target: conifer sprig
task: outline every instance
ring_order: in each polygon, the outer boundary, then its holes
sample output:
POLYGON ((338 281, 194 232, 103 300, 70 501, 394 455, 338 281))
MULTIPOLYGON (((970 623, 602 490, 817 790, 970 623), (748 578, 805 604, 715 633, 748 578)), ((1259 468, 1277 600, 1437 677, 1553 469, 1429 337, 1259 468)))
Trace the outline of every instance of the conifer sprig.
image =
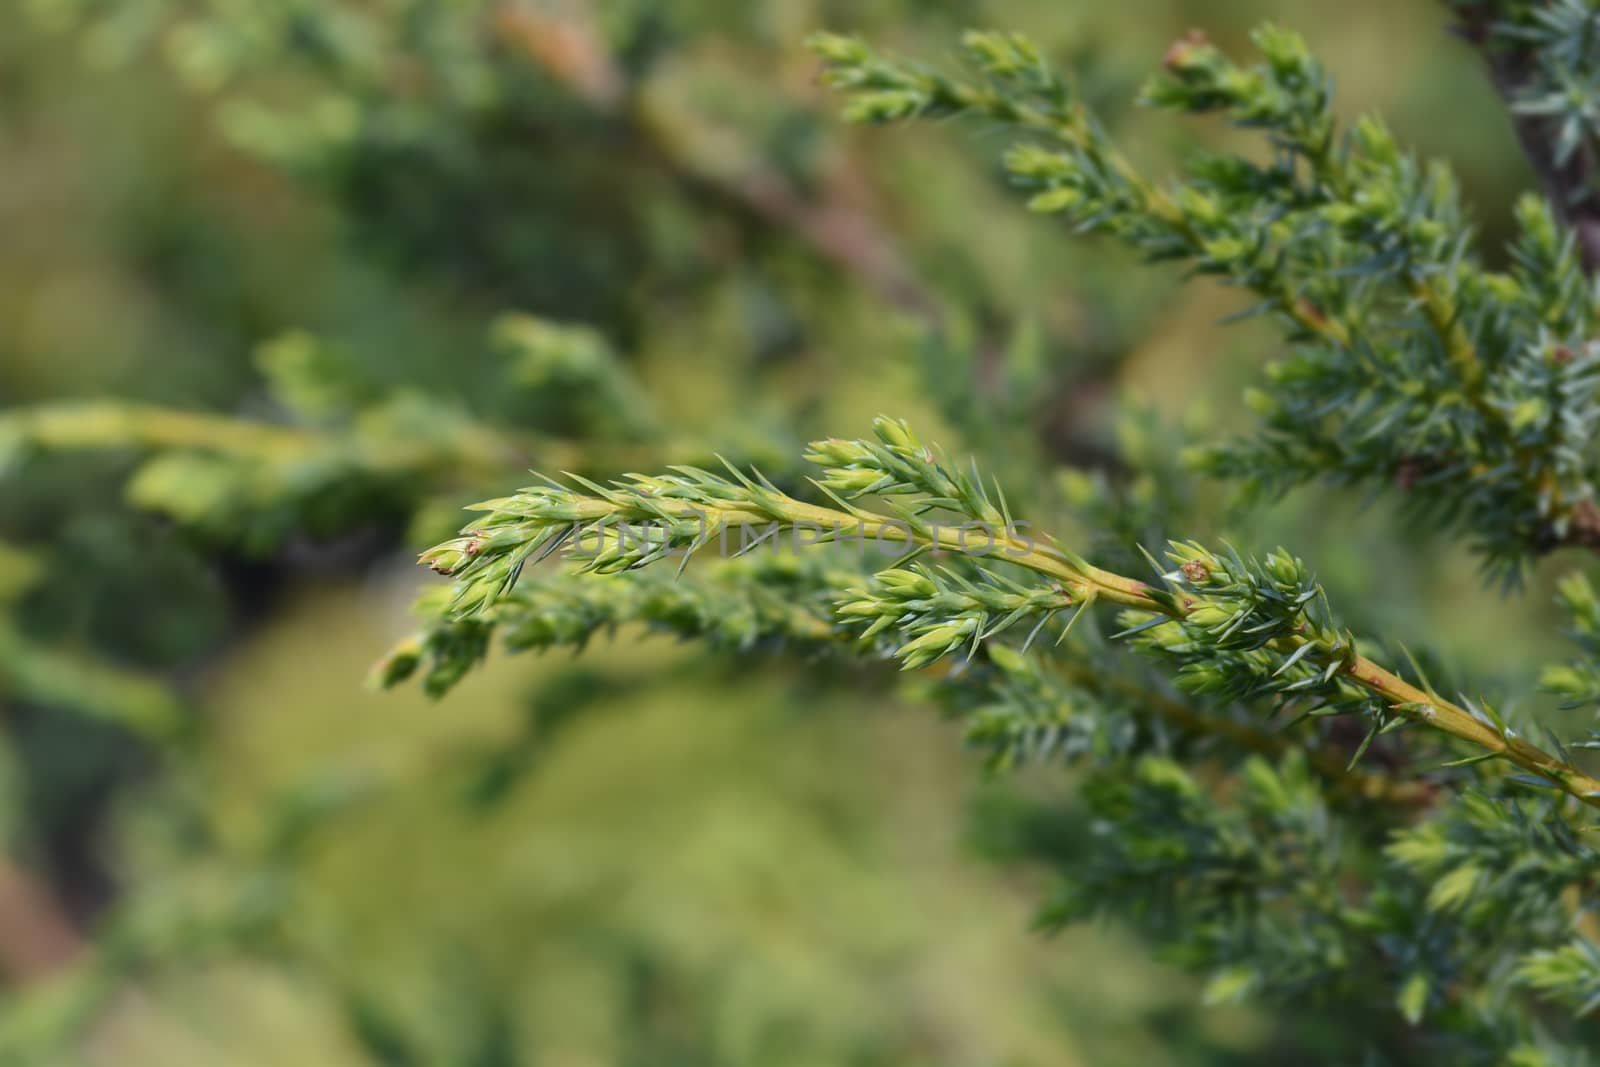
MULTIPOLYGON (((966 579, 952 565, 932 569, 921 563, 868 576, 855 567, 830 566, 813 554, 761 553, 676 575, 657 569, 629 570, 600 580, 572 574, 527 576, 506 596, 463 618, 451 613, 449 587, 428 590, 415 607, 425 627, 393 649, 372 671, 371 683, 388 689, 418 675, 427 694, 440 697, 485 659, 495 642, 508 653, 566 648, 580 651, 597 636, 632 626, 743 653, 758 650, 847 655, 872 660, 897 657, 903 667, 932 667, 949 649, 949 638, 926 639, 953 613, 958 630, 978 633, 982 656, 964 657, 936 688, 940 702, 965 721, 967 739, 993 771, 1052 757, 1104 759, 1124 757, 1136 744, 1168 745, 1176 738, 1223 743, 1243 753, 1282 757, 1294 743, 1286 733, 1260 727, 1240 703, 1203 707, 1173 694, 1148 673, 1113 670, 1113 663, 1028 655, 1029 646, 1063 605, 1059 591, 1035 589, 982 572, 966 579), (1022 623, 1031 630, 1020 646, 990 639, 1022 623), (961 591, 941 591, 948 582, 961 591)), ((1433 786, 1350 765, 1350 754, 1326 745, 1310 750, 1311 764, 1349 796, 1407 808, 1426 802, 1433 786)), ((1051 639, 1061 645, 1070 626, 1051 639)))
POLYGON ((819 649, 841 644, 847 634, 832 618, 832 603, 840 590, 859 577, 857 572, 825 568, 815 560, 786 554, 761 554, 721 566, 709 575, 697 574, 692 580, 657 571, 628 571, 601 582, 574 575, 544 576, 526 579, 500 599, 464 618, 451 613, 447 588, 428 591, 415 608, 426 621, 425 629, 390 652, 373 670, 371 682, 389 688, 421 672, 423 688, 431 695, 441 696, 486 657, 495 636, 509 653, 565 647, 581 651, 593 638, 631 624, 741 652, 762 648, 819 649))
POLYGON ((1089 814, 1100 828, 1094 848, 1059 870, 1060 884, 1044 914, 1045 924, 1058 925, 1097 915, 1115 915, 1143 929, 1187 965, 1210 973, 1206 999, 1216 1003, 1251 996, 1290 1001, 1331 996, 1368 1003, 1380 989, 1393 998, 1388 1013, 1375 1015, 1376 1026, 1413 1027, 1428 1018, 1431 1038, 1446 1044, 1452 1062, 1572 1063, 1548 1050, 1513 995, 1520 988, 1582 1011, 1594 986, 1593 943, 1572 933, 1573 914, 1549 904, 1596 876, 1597 853, 1582 843, 1548 799, 1495 800, 1473 793, 1394 833, 1364 883, 1349 879, 1342 864, 1353 823, 1332 811, 1304 760, 1295 755, 1277 762, 1247 760, 1226 800, 1220 801, 1193 772, 1170 759, 1153 755, 1093 774, 1084 791, 1089 814))
POLYGON ((1274 694, 1302 704, 1306 714, 1359 713, 1370 722, 1367 740, 1409 722, 1426 724, 1478 747, 1477 761, 1500 757, 1531 775, 1529 781, 1600 807, 1600 781, 1517 736, 1486 703, 1445 699, 1422 679, 1416 685, 1366 657, 1332 616, 1321 588, 1301 561, 1280 550, 1259 562, 1192 544, 1173 544, 1153 584, 1099 569, 1051 539, 1022 532, 998 494, 991 496, 977 476, 960 473, 898 420, 878 419, 875 441, 826 440, 813 445, 808 457, 827 466, 817 484, 834 499, 830 507, 801 502, 760 477, 731 470, 728 477, 682 466, 662 476, 633 475, 605 486, 577 478, 577 490, 555 482, 477 506, 489 516, 454 539, 424 553, 423 561, 455 579, 446 615, 463 620, 495 606, 513 590, 525 566, 560 552, 580 561, 585 572, 608 574, 634 570, 675 556, 680 569, 692 554, 747 528, 765 528, 761 537, 808 531, 810 544, 871 538, 915 554, 937 550, 1019 568, 1051 580, 1042 588, 989 576, 982 581, 891 567, 848 597, 840 613, 846 620, 864 620, 870 636, 898 626, 904 661, 917 667, 971 648, 1001 628, 1104 601, 1124 608, 1125 635, 1143 650, 1177 661, 1181 687, 1234 699, 1274 694), (854 501, 876 494, 894 513, 872 512, 854 501), (982 524, 985 536, 975 552, 969 527, 982 524))
MULTIPOLYGON (((643 442, 661 443, 655 413, 621 360, 595 331, 510 313, 495 320, 489 339, 502 361, 503 393, 563 411, 570 428, 601 436, 605 443, 581 448, 574 436, 522 430, 469 410, 464 403, 406 388, 381 388, 354 371, 336 347, 299 332, 286 334, 261 346, 256 356, 275 409, 268 418, 246 418, 111 400, 68 401, 0 413, 0 473, 38 453, 119 452, 142 457, 127 484, 127 497, 136 507, 177 520, 192 530, 257 555, 274 549, 295 531, 325 537, 360 528, 382 514, 425 514, 435 498, 448 498, 448 507, 534 461, 560 468, 618 470, 640 460, 643 442)), ((442 527, 433 526, 421 543, 437 538, 442 527)))
POLYGON ((1179 182, 1163 186, 1137 173, 1064 78, 1053 72, 1033 45, 1014 35, 969 33, 964 54, 977 77, 963 78, 881 57, 856 39, 823 34, 813 40, 830 84, 848 93, 847 118, 882 123, 920 117, 969 116, 1014 127, 1021 138, 1005 157, 1006 170, 1037 212, 1064 217, 1078 229, 1113 236, 1154 260, 1176 260, 1252 292, 1258 300, 1245 314, 1270 314, 1295 347, 1248 399, 1263 421, 1259 434, 1193 454, 1196 463, 1259 494, 1315 480, 1399 488, 1410 508, 1432 520, 1465 529, 1494 569, 1511 578, 1529 558, 1560 545, 1600 546, 1592 441, 1600 424, 1594 338, 1596 305, 1575 237, 1556 220, 1573 217, 1569 197, 1553 210, 1534 197, 1519 206, 1520 234, 1510 272, 1488 270, 1477 254, 1455 180, 1447 167, 1408 157, 1379 122, 1368 118, 1343 131, 1332 118, 1330 79, 1297 35, 1268 25, 1254 35, 1263 62, 1250 67, 1233 61, 1198 34, 1175 43, 1142 98, 1150 106, 1192 114, 1217 113, 1267 139, 1269 160, 1197 154, 1179 182))

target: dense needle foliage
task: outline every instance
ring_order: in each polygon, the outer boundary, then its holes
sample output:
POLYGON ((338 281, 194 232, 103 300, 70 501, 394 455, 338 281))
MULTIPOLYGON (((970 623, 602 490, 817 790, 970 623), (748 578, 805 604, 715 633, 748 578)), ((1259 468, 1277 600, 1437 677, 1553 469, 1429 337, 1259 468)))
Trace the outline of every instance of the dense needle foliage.
MULTIPOLYGON (((965 119, 1010 139, 999 166, 1027 209, 1095 251, 1113 247, 1232 286, 1274 355, 1245 393, 1246 422, 1201 440, 1130 409, 1118 448, 1074 425, 1034 433, 1035 405, 1094 384, 1080 369, 1052 380, 1018 338, 1006 352, 965 343, 961 323, 864 216, 807 198, 820 179, 781 159, 743 175, 697 165, 634 89, 658 42, 638 12, 615 55, 516 4, 488 12, 489 48, 433 4, 403 4, 394 21, 284 9, 283 21, 186 12, 168 45, 183 76, 223 95, 223 125, 236 142, 339 197, 397 260, 425 258, 427 274, 537 310, 495 318, 469 396, 375 376, 336 344, 291 332, 258 350, 274 419, 203 414, 150 404, 67 402, 0 413, 0 452, 18 466, 101 449, 137 455, 127 498, 226 552, 266 558, 303 538, 438 541, 421 559, 443 575, 417 602, 420 629, 373 668, 372 682, 445 696, 492 653, 575 649, 642 625, 748 660, 871 674, 887 659, 956 721, 990 773, 1065 765, 1078 792, 1072 826, 1031 805, 1004 814, 993 848, 1054 874, 1038 920, 1047 929, 1105 916, 1140 932, 1168 959, 1203 976, 1206 1003, 1246 1001, 1292 1018, 1339 1019, 1338 1055, 1397 1063, 1583 1064, 1600 1033, 1600 930, 1594 909, 1600 732, 1572 724, 1600 709, 1600 598, 1578 570, 1558 583, 1577 651, 1551 649, 1539 688, 1564 706, 1547 724, 1531 699, 1486 699, 1503 678, 1447 669, 1419 634, 1372 633, 1376 612, 1339 602, 1296 548, 1214 536, 1194 487, 1227 484, 1245 510, 1298 490, 1334 501, 1392 500, 1425 552, 1459 539, 1508 597, 1553 563, 1576 568, 1600 546, 1600 206, 1600 8, 1588 0, 1451 0, 1449 13, 1503 99, 1540 187, 1519 198, 1505 248, 1480 240, 1451 166, 1414 157, 1377 117, 1339 120, 1331 78, 1300 35, 1267 24, 1239 57, 1195 31, 1173 43, 1138 99, 1157 113, 1218 117, 1236 129, 1224 149, 1189 150, 1176 177, 1155 177, 1119 142, 1101 84, 1075 77, 1019 33, 967 32, 958 66, 902 61, 858 36, 816 33, 810 48, 850 122, 965 119), (868 435, 813 440, 739 412, 688 433, 634 375, 622 350, 633 322, 607 272, 638 260, 637 285, 694 288, 697 266, 654 262, 647 221, 537 277, 521 272, 523 243, 583 247, 582 203, 630 205, 628 166, 561 174, 575 211, 542 234, 498 224, 456 231, 394 205, 435 192, 511 206, 545 175, 513 129, 530 112, 549 127, 623 139, 696 210, 744 230, 775 230, 923 329, 920 410, 931 410, 975 457, 926 442, 900 417, 878 417, 868 435), (226 94, 288 52, 327 89, 294 115, 226 94), (435 70, 425 102, 392 92, 398 50, 435 70), (493 494, 466 525, 449 538, 457 504, 493 494), (605 333, 567 320, 626 323, 605 333)), ((291 796, 243 850, 248 856, 173 914, 140 897, 128 902, 103 952, 7 1031, 22 1048, 50 1045, 99 1008, 123 976, 162 958, 199 958, 237 943, 324 973, 379 1062, 505 1063, 492 1050, 427 1059, 408 1050, 416 1037, 297 943, 292 920, 307 841, 370 787, 344 782, 291 796)), ((4 614, 40 577, 31 555, 0 553, 0 669, 9 689, 126 725, 178 762, 189 735, 180 704, 151 678, 32 643, 4 614)), ((757 334, 776 354, 793 340, 770 306, 757 334)), ((96 4, 44 4, 52 19, 95 21, 96 4)))
MULTIPOLYGON (((490 516, 423 558, 458 582, 420 648, 432 685, 455 675, 499 625, 517 634, 545 613, 540 591, 516 601, 522 569, 561 549, 582 559, 600 599, 620 574, 705 549, 732 527, 816 528, 830 545, 870 539, 910 550, 863 578, 808 573, 801 604, 833 600, 833 628, 780 615, 746 637, 816 641, 822 633, 867 656, 886 646, 911 670, 951 658, 971 670, 945 683, 952 692, 1064 669, 1093 679, 1115 650, 1072 640, 1072 622, 1100 602, 1119 607, 1120 638, 1170 665, 1185 702, 1169 728, 1231 741, 1227 787, 1187 770, 1171 732, 1081 722, 1106 713, 1159 718, 1160 692, 1125 705, 1063 700, 1059 734, 1040 734, 1034 705, 1003 687, 970 720, 975 739, 1088 761, 1085 795, 1099 835, 1044 914, 1052 924, 1103 912, 1128 917, 1211 977, 1210 999, 1361 1000, 1394 1036, 1415 1027, 1431 1056, 1558 1063, 1583 1055, 1558 1046, 1567 1026, 1537 1007, 1547 1001, 1587 1014, 1600 1006, 1600 952, 1589 938, 1588 898, 1600 858, 1582 838, 1600 787, 1570 756, 1587 743, 1507 721, 1485 702, 1445 698, 1413 664, 1409 681, 1364 657, 1365 642, 1339 623, 1307 565, 1282 549, 1262 557, 1174 542, 1144 580, 1106 572, 1048 536, 1022 538, 1002 496, 923 445, 903 423, 879 419, 875 440, 814 442, 823 505, 804 504, 761 476, 680 467, 665 476, 533 488, 481 506, 490 516), (1403 727, 1434 728, 1469 742, 1440 770, 1431 737, 1391 749, 1394 766, 1342 793, 1374 739, 1403 727), (1333 715, 1363 719, 1363 737, 1347 758, 1328 759, 1333 715), (981 551, 950 534, 962 522, 990 532, 981 551), (1312 722, 1269 733, 1265 714, 1312 722)), ((1594 435, 1600 416, 1596 303, 1575 218, 1593 194, 1587 170, 1560 187, 1561 202, 1524 198, 1507 269, 1489 268, 1476 248, 1449 168, 1410 158, 1376 119, 1339 128, 1326 75, 1297 35, 1271 25, 1255 34, 1259 63, 1237 63, 1197 33, 1175 43, 1143 100, 1180 113, 1219 113, 1266 139, 1260 157, 1199 155, 1171 185, 1141 176, 1072 88, 1023 36, 973 32, 963 41, 973 80, 881 57, 859 39, 822 35, 813 44, 855 122, 972 116, 1019 132, 1004 167, 1035 210, 1250 291, 1292 347, 1250 398, 1261 425, 1237 441, 1195 451, 1196 466, 1260 493, 1319 479, 1404 492, 1409 507, 1465 536, 1506 579, 1554 547, 1594 545, 1594 435)), ((1592 55, 1552 56, 1558 20, 1595 21, 1586 5, 1559 5, 1524 20, 1480 30, 1492 55, 1515 47, 1533 58, 1512 106, 1553 122, 1547 165, 1564 174, 1589 143, 1584 92, 1553 93, 1542 80, 1592 55)), ((739 601, 773 583, 760 569, 688 568, 678 584, 707 582, 708 615, 741 616, 739 601)), ((1546 679, 1574 698, 1587 689, 1581 664, 1546 679)), ((385 665, 385 681, 410 673, 420 654, 409 648, 385 665)), ((1585 627, 1586 588, 1571 584, 1565 596, 1585 627)), ((674 626, 643 601, 636 618, 674 626)))

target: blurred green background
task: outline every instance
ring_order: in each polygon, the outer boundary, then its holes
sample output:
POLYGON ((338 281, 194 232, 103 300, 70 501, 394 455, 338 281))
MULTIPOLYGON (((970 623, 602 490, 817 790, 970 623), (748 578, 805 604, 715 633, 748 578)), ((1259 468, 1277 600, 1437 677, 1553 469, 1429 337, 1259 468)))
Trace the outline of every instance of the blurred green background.
MULTIPOLYGON (((5 876, 6 1002, 22 1034, 45 1034, 21 1062, 115 1064, 1125 1064, 1271 1062, 1317 1049, 1331 1023, 1198 1008, 1195 985, 1115 928, 1044 938, 1028 931, 1042 881, 993 828, 1025 808, 1071 823, 1070 781, 1055 768, 987 782, 946 725, 888 672, 717 656, 628 632, 580 658, 497 660, 443 702, 363 690, 365 668, 405 632, 415 544, 450 526, 479 483, 446 480, 423 501, 390 484, 310 520, 301 506, 253 534, 218 528, 194 492, 195 469, 146 467, 151 448, 15 449, 0 478, 0 710, 5 722, 5 876), (149 901, 160 950, 91 990, 57 984, 97 942, 116 957, 127 902, 149 901), (163 701, 170 686, 194 730, 176 761, 115 719, 74 714, 70 706, 163 701), (197 916, 239 899, 273 919, 214 937, 197 916), (318 825, 285 847, 297 817, 318 825)), ((326 346, 368 394, 402 393, 504 426, 602 442, 620 435, 503 388, 489 323, 508 310, 596 328, 644 387, 663 463, 681 438, 759 456, 893 412, 1000 472, 1158 454, 1174 442, 1128 404, 1201 437, 1238 421, 1240 388, 1273 352, 1265 329, 1220 324, 1242 301, 1030 219, 996 175, 1000 139, 985 129, 850 130, 837 123, 802 39, 817 28, 860 32, 887 48, 943 61, 967 25, 1024 29, 1079 77, 1136 158, 1153 168, 1224 132, 1145 116, 1131 102, 1170 41, 1194 25, 1236 50, 1261 18, 1300 28, 1339 80, 1342 113, 1382 112, 1405 144, 1454 162, 1491 248, 1528 177, 1501 106, 1433 3, 1150 0, 1128 6, 1036 0, 642 0, 340 3, 29 0, 0 8, 0 408, 96 397, 279 423, 292 420, 259 371, 274 338, 326 346), (1028 416, 1008 437, 970 412, 1004 400, 1028 416), (984 392, 985 365, 1011 384, 984 392)), ((1240 519, 1221 508, 1223 488, 1194 487, 1193 515, 1254 548, 1289 542, 1373 625, 1512 683, 1555 629, 1539 587, 1507 609, 1464 557, 1359 500, 1313 491, 1240 519)), ((522 474, 511 464, 486 482, 510 489, 522 474)))

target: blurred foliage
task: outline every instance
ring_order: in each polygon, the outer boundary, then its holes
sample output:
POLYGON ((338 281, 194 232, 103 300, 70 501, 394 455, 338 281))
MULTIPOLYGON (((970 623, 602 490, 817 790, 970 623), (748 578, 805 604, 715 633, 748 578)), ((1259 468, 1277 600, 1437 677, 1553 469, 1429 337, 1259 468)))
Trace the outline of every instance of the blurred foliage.
MULTIPOLYGON (((1511 231, 1511 198, 1531 180, 1491 87, 1430 5, 1151 1, 1136 12, 1024 0, 757 0, 381 3, 23 0, 0 13, 0 539, 0 818, 9 848, 5 870, 55 901, 79 962, 50 978, 31 954, 5 954, 5 1052, 17 1062, 163 1063, 495 1064, 512 1063, 1239 1063, 1327 1053, 1340 1021, 1197 1012, 1189 985, 1117 931, 1030 937, 1033 870, 1081 856, 1077 808, 1053 773, 981 786, 972 842, 952 832, 968 790, 950 733, 898 708, 885 680, 749 655, 741 671, 583 620, 601 646, 578 674, 558 662, 492 664, 444 707, 354 692, 411 583, 390 562, 458 526, 457 508, 541 469, 608 476, 655 460, 752 462, 787 487, 798 442, 892 407, 976 453, 1043 518, 1069 509, 1099 534, 1098 560, 1179 532, 1293 539, 1370 628, 1410 634, 1438 615, 1460 620, 1445 657, 1504 660, 1507 687, 1557 626, 1536 598, 1507 607, 1480 590, 1469 560, 1376 506, 1332 536, 1324 519, 1356 498, 1297 499, 1240 519, 1170 463, 1190 434, 1241 415, 1235 398, 1265 333, 1215 325, 1241 304, 1032 224, 966 131, 930 129, 874 139, 835 126, 802 39, 823 26, 937 56, 971 23, 1024 29, 1066 65, 1141 163, 1163 169, 1191 136, 1128 108, 1140 77, 1191 24, 1230 44, 1266 14, 1306 31, 1341 82, 1340 108, 1383 108, 1400 142, 1455 159, 1488 247, 1511 231), (968 864, 973 845, 1011 859, 1007 872, 968 864), (1047 848, 1004 847, 1003 837, 1037 831, 1047 848)), ((678 633, 694 605, 662 611, 678 633)))

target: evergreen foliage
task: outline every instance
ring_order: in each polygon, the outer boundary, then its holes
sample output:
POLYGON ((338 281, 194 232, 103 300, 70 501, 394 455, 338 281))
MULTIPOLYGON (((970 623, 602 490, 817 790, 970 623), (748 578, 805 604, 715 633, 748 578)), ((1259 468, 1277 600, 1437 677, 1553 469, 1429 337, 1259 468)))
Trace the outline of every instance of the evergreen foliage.
MULTIPOLYGON (((259 349, 264 409, 241 417, 122 402, 66 402, 0 412, 0 459, 18 471, 67 453, 133 455, 126 497, 218 550, 260 560, 347 537, 436 544, 421 559, 443 576, 416 603, 420 627, 372 670, 379 688, 415 681, 442 698, 493 652, 572 650, 640 626, 731 654, 871 673, 886 661, 955 720, 990 774, 1066 766, 1079 787, 1068 832, 1011 812, 1010 855, 1052 871, 1041 928, 1109 917, 1141 933, 1170 961, 1203 975, 1206 1003, 1249 1001, 1294 1018, 1341 1019, 1338 1054, 1389 1063, 1584 1064, 1600 1032, 1596 729, 1569 726, 1600 704, 1600 597, 1580 572, 1558 583, 1577 651, 1543 669, 1538 688, 1567 712, 1543 716, 1537 699, 1486 700, 1502 677, 1451 671, 1377 627, 1365 604, 1334 604, 1315 567, 1291 549, 1217 539, 1194 514, 1197 485, 1230 484, 1246 509, 1305 485, 1394 499, 1428 547, 1459 538, 1510 595, 1551 555, 1600 550, 1600 289, 1600 189, 1600 9, 1590 0, 1450 0, 1461 34, 1481 53, 1543 188, 1518 200, 1509 248, 1484 248, 1450 167, 1413 158, 1378 119, 1337 120, 1331 78, 1299 35, 1269 24, 1241 63, 1196 31, 1174 43, 1138 99, 1156 111, 1220 118, 1257 141, 1239 152, 1191 151, 1176 178, 1154 179, 1123 150, 1091 93, 1021 34, 968 32, 959 73, 883 55, 859 37, 820 33, 811 45, 851 122, 966 119, 1014 138, 1000 165, 1032 213, 1238 289, 1280 353, 1244 396, 1252 427, 1201 445, 1150 415, 1124 412, 1122 447, 1036 434, 1029 420, 1045 380, 1022 339, 1001 356, 964 351, 958 321, 887 245, 852 245, 782 169, 732 177, 680 153, 637 90, 660 28, 629 4, 615 55, 513 3, 473 10, 408 1, 381 18, 359 5, 212 6, 143 0, 118 9, 54 0, 38 8, 117 50, 138 50, 159 30, 182 77, 219 97, 222 126, 237 144, 331 193, 396 263, 532 311, 496 317, 471 391, 455 396, 383 375, 317 336, 289 333, 259 349), (686 199, 723 219, 784 233, 925 328, 923 398, 979 457, 961 461, 885 416, 866 437, 811 442, 739 413, 683 436, 627 362, 631 314, 614 272, 687 285, 697 268, 658 264, 644 217, 588 248, 583 207, 633 211, 627 166, 548 171, 518 133, 528 117, 604 144, 619 132, 686 199), (288 58, 323 91, 280 111, 236 90, 288 58), (504 222, 533 187, 574 206, 535 233, 504 222), (505 491, 526 466, 561 474, 472 506, 473 520, 448 536, 461 502, 505 491), (453 232, 443 200, 473 200, 481 226, 453 232), (434 75, 413 96, 392 89, 413 63, 434 75)), ((240 947, 303 966, 326 985, 374 1063, 512 1063, 507 1006, 486 992, 443 1039, 373 1000, 296 923, 303 864, 340 813, 384 794, 382 775, 336 778, 295 792, 242 844, 185 793, 203 786, 178 772, 160 802, 177 825, 178 904, 137 894, 119 909, 99 950, 50 993, 5 1013, 0 1050, 21 1057, 61 1043, 141 968, 240 947)), ((181 701, 146 675, 42 644, 7 619, 47 566, 0 544, 0 682, 23 698, 121 723, 180 765, 192 725, 181 701)), ((513 743, 483 793, 527 768, 513 743)), ((785 325, 754 315, 772 352, 787 344, 785 325)))
MULTIPOLYGON (((1044 533, 1022 534, 1001 493, 923 445, 902 421, 879 419, 874 440, 819 440, 808 451, 825 504, 803 503, 757 473, 677 467, 666 475, 539 486, 479 506, 488 516, 422 557, 456 581, 450 597, 429 600, 428 679, 452 679, 475 658, 515 589, 524 570, 559 552, 580 560, 597 612, 644 567, 678 556, 680 596, 728 608, 775 586, 761 569, 689 562, 734 529, 764 526, 838 546, 853 539, 893 547, 866 578, 806 571, 800 603, 834 600, 832 631, 807 610, 798 636, 787 616, 770 620, 764 633, 894 654, 907 671, 954 659, 946 689, 987 691, 964 707, 975 742, 995 749, 992 767, 1043 754, 1090 762, 1084 797, 1097 837, 1043 913, 1050 924, 1110 913, 1137 923, 1185 964, 1211 972, 1207 998, 1364 1003, 1394 1049, 1415 1029, 1440 1062, 1579 1063, 1587 1024, 1556 1021, 1541 1000, 1587 1015, 1600 1001, 1589 901, 1597 854, 1583 838, 1600 786, 1570 754, 1586 743, 1508 719, 1481 699, 1444 697, 1414 663, 1408 679, 1376 664, 1335 616, 1307 565, 1282 549, 1261 558, 1175 541, 1147 581, 1102 570, 1044 533), (993 685, 993 676, 1031 681, 1059 666, 1116 673, 1105 641, 1073 638, 1074 623, 1100 601, 1120 608, 1121 639, 1168 664, 1192 714, 1180 726, 1227 741, 1227 787, 1184 769, 1167 731, 1118 728, 1119 702, 993 685), (1433 727, 1469 744, 1432 769, 1431 743, 1389 742, 1392 764, 1343 804, 1339 788, 1376 740, 1406 727, 1433 727), (1346 767, 1330 760, 1332 715, 1364 723, 1346 767), (1246 737, 1290 738, 1284 752, 1252 754, 1246 737), (1421 785, 1425 816, 1389 789, 1421 785), (1268 734, 1257 708, 1302 724, 1268 734), (977 550, 960 535, 969 526, 987 534, 977 550)), ((1492 269, 1476 250, 1450 170, 1411 159, 1375 119, 1342 132, 1332 115, 1330 82, 1298 36, 1270 25, 1254 35, 1261 63, 1239 65, 1197 34, 1177 42, 1142 98, 1154 108, 1222 116, 1265 137, 1266 160, 1202 154, 1169 186, 1139 175, 1073 89, 1022 36, 973 32, 963 41, 973 80, 883 58, 854 37, 816 37, 829 84, 848 93, 847 118, 865 122, 972 116, 1019 131, 1004 167, 1035 210, 1250 291, 1292 348, 1250 398, 1262 424, 1244 439, 1196 453, 1198 466, 1260 494, 1315 479, 1404 492, 1408 508, 1467 537, 1497 573, 1512 577, 1553 547, 1594 544, 1595 299, 1578 234, 1562 223, 1590 190, 1564 188, 1565 204, 1524 198, 1507 270, 1492 269)), ((1511 43, 1540 58, 1513 107, 1558 122, 1554 163, 1564 167, 1588 142, 1587 93, 1572 90, 1571 20, 1588 34, 1597 16, 1586 4, 1558 4, 1534 14, 1515 4, 1491 24, 1491 54, 1511 43)), ((1547 671, 1546 685, 1576 700, 1593 700, 1592 664, 1547 671)), ((1594 594, 1577 578, 1562 587, 1581 640, 1592 646, 1594 594)), ((391 682, 417 665, 412 645, 384 670, 391 682)), ((1165 698, 1153 689, 1126 702, 1140 712, 1165 698)), ((634 617, 659 623, 659 611, 641 601, 634 617)))

